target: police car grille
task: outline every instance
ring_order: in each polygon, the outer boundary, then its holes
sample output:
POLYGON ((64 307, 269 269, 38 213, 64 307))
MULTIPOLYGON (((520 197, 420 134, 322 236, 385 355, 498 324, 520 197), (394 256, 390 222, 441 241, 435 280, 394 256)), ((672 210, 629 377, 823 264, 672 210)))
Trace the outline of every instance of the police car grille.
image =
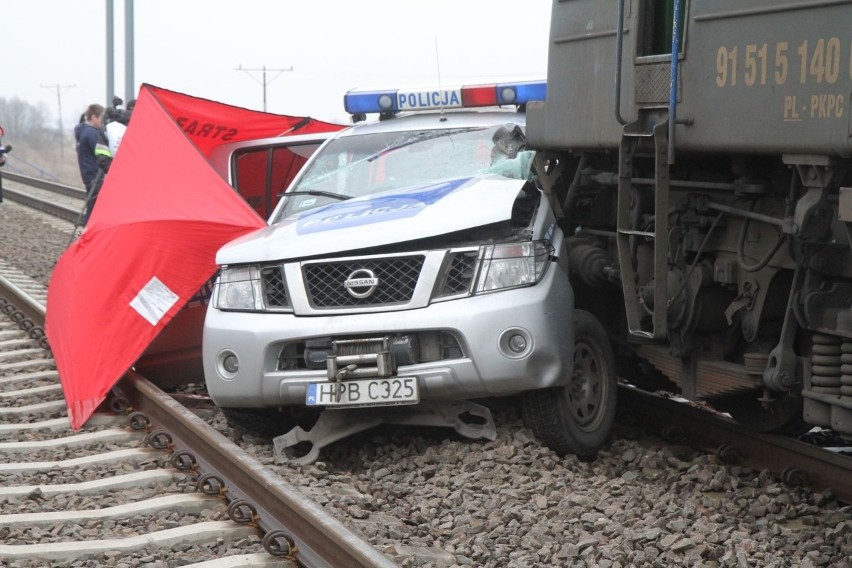
POLYGON ((474 279, 478 250, 452 253, 447 272, 440 290, 439 297, 448 296, 468 292, 474 279))
POLYGON ((269 308, 286 308, 290 306, 281 266, 264 267, 261 271, 261 275, 265 305, 269 308))
MULTIPOLYGON (((378 258, 335 262, 308 264, 303 269, 304 278, 308 295, 313 306, 317 308, 333 308, 363 306, 371 306, 406 303, 411 300, 424 260, 424 255, 404 257, 378 258), (344 286, 344 282, 355 272, 364 269, 371 270, 378 280, 378 284, 373 292, 367 297, 357 298, 351 295, 344 286)), ((355 277, 363 277, 362 271, 355 277)))

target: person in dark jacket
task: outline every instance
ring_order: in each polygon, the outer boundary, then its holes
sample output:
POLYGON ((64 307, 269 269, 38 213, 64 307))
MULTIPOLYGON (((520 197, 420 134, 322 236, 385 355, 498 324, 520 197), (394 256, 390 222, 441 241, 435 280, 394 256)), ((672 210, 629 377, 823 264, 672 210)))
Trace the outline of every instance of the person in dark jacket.
POLYGON ((80 169, 82 180, 86 188, 87 192, 91 192, 98 173, 107 165, 110 157, 108 147, 103 142, 104 138, 102 134, 104 115, 104 106, 97 104, 90 104, 83 116, 84 120, 77 125, 74 130, 78 157, 78 164, 80 169))
POLYGON ((81 122, 74 129, 80 171, 88 196, 85 212, 82 219, 82 226, 86 224, 93 208, 95 199, 104 176, 107 172, 112 159, 103 129, 104 125, 104 106, 91 103, 81 118, 81 122))

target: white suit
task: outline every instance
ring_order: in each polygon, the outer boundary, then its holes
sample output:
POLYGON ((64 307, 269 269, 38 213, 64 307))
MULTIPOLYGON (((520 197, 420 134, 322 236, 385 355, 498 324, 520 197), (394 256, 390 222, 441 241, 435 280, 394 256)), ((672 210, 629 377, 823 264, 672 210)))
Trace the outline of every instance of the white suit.
POLYGON ((116 121, 112 121, 107 124, 105 128, 109 149, 113 158, 115 157, 118 148, 125 131, 126 131, 126 126, 120 122, 116 121))

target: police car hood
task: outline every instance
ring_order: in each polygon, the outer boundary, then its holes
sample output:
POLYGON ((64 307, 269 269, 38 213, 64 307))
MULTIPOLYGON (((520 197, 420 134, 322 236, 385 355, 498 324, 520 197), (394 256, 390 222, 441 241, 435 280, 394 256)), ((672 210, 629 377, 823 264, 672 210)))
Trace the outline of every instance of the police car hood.
POLYGON ((430 185, 376 194, 335 203, 292 216, 276 224, 245 235, 219 249, 216 259, 218 265, 274 261, 333 254, 431 237, 509 220, 514 202, 525 181, 497 176, 452 179, 430 185))

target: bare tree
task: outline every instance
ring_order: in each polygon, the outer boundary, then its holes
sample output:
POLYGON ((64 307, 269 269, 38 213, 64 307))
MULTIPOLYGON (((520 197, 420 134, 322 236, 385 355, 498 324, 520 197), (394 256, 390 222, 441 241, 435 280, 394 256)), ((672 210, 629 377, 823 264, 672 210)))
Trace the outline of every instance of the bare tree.
POLYGON ((45 104, 41 102, 35 106, 16 97, 10 99, 0 98, 0 122, 8 134, 22 141, 31 137, 43 135, 46 129, 46 120, 49 113, 45 104))
MULTIPOLYGON (((8 167, 13 168, 18 165, 20 173, 62 180, 66 183, 80 185, 80 179, 76 161, 76 154, 73 150, 73 142, 68 144, 67 153, 57 145, 63 140, 55 126, 48 126, 51 112, 43 101, 34 105, 15 97, 8 99, 0 97, 0 123, 5 131, 4 143, 14 144, 15 149, 8 167)), ((68 143, 70 127, 64 139, 68 143)))

